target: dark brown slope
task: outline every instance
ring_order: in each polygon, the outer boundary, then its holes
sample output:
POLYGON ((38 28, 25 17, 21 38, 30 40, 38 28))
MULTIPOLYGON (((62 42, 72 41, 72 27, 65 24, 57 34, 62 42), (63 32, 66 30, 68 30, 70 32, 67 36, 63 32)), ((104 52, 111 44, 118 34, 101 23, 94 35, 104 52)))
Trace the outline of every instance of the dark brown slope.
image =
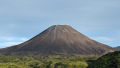
POLYGON ((71 27, 67 25, 54 25, 50 27, 38 35, 31 39, 26 42, 19 45, 14 46, 6 48, 0 50, 0 54, 7 55, 12 54, 10 53, 15 53, 19 55, 29 55, 27 54, 36 55, 42 54, 45 55, 102 55, 106 53, 115 51, 118 49, 113 48, 103 44, 97 42, 91 39, 80 33, 71 27))

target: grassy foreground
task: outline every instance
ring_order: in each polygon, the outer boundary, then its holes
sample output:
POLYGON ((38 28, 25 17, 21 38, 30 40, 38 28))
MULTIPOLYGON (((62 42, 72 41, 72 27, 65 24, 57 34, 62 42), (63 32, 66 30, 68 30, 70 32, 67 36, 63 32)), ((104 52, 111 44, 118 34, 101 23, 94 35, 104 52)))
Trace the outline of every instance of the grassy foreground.
POLYGON ((92 61, 97 59, 98 58, 100 57, 94 56, 72 56, 68 57, 54 56, 31 56, 33 57, 27 56, 0 56, 0 68, 86 68, 88 66, 87 62, 92 62, 92 61))

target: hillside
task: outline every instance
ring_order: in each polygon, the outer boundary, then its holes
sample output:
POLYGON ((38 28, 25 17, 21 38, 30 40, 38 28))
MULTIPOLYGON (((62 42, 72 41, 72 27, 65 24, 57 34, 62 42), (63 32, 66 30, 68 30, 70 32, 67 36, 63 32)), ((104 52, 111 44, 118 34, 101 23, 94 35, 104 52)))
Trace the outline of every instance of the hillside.
POLYGON ((105 55, 104 55, 96 60, 90 65, 86 68, 120 68, 120 51, 116 51, 116 52, 109 53, 105 55))
POLYGON ((120 46, 118 46, 114 48, 120 49, 120 46))

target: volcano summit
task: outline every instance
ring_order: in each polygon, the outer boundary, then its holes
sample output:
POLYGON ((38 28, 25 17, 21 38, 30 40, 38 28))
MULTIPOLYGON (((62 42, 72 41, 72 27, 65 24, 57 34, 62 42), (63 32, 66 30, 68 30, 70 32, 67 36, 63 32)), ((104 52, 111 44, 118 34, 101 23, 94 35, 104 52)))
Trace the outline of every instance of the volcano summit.
POLYGON ((25 55, 41 55, 39 54, 46 55, 101 55, 111 52, 119 50, 114 48, 113 48, 104 44, 98 43, 100 42, 95 41, 80 33, 71 27, 67 25, 54 25, 50 27, 41 33, 29 40, 21 44, 13 46, 6 48, 0 49, 0 54, 3 55, 7 55, 14 54, 22 56, 25 55))

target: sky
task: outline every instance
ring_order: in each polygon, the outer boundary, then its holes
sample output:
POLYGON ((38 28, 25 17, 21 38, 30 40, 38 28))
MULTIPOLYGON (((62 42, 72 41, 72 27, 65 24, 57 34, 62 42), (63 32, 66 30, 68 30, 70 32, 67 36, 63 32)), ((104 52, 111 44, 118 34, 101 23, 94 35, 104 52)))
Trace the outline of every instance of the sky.
POLYGON ((0 48, 3 48, 15 45, 17 45, 26 41, 30 39, 43 31, 49 27, 53 25, 68 25, 75 29, 81 33, 89 37, 90 38, 95 40, 101 43, 106 44, 109 46, 113 47, 120 46, 120 23, 120 0, 0 0, 0 48))

